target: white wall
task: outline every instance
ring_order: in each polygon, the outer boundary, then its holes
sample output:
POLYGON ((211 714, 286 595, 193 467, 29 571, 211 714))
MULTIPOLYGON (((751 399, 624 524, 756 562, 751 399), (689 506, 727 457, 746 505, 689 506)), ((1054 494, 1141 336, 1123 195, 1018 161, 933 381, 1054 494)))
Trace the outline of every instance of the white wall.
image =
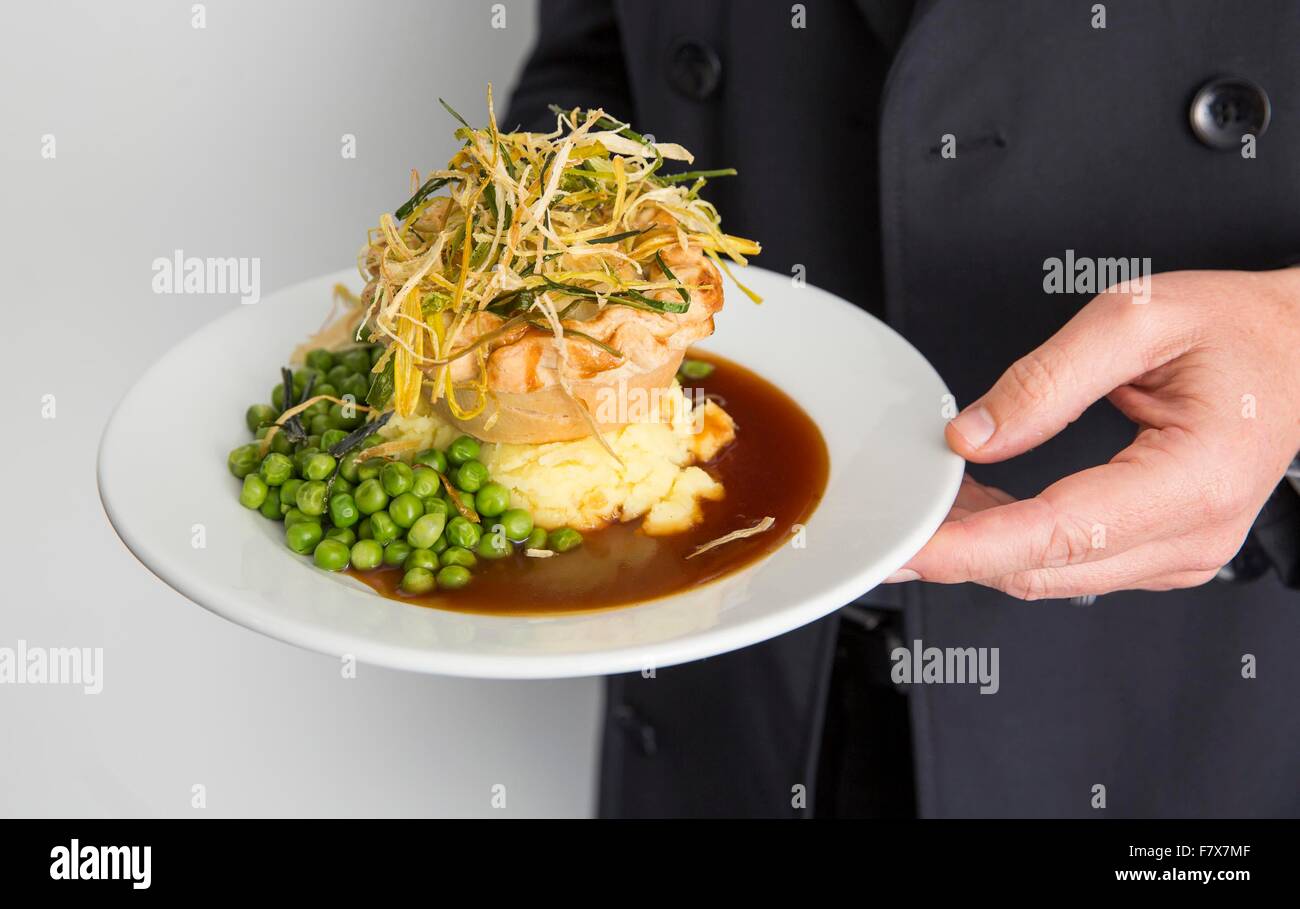
MULTIPOLYGON (((436 102, 440 94, 465 112, 481 111, 485 84, 492 80, 502 105, 533 33, 533 3, 506 1, 506 29, 490 27, 491 4, 449 0, 207 1, 205 29, 193 29, 191 1, 45 2, 10 6, 0 47, 0 244, 7 283, 3 350, 6 424, 0 452, 0 552, 5 590, 0 599, 0 645, 105 647, 105 691, 93 697, 65 687, 0 685, 0 815, 584 815, 592 811, 598 684, 594 681, 507 683, 434 678, 363 667, 357 680, 343 680, 335 659, 304 652, 227 623, 183 599, 149 574, 116 539, 98 503, 94 470, 97 441, 112 405, 167 346, 239 303, 231 297, 157 296, 150 292, 151 260, 180 248, 195 256, 260 256, 264 291, 351 264, 368 226, 407 195, 409 168, 444 164, 452 149, 449 119, 436 102), (490 786, 507 784, 507 811, 490 808, 490 786), (191 808, 191 785, 207 786, 207 811, 191 808), (358 137, 355 161, 339 154, 344 133, 358 137), (41 399, 56 395, 57 419, 41 419, 41 399), (55 137, 55 159, 40 156, 45 134, 55 137)), ((194 483, 210 482, 222 465, 194 464, 194 483)), ((201 406, 203 383, 223 380, 216 374, 196 377, 195 404, 201 406)), ((232 350, 230 370, 246 368, 232 350)))

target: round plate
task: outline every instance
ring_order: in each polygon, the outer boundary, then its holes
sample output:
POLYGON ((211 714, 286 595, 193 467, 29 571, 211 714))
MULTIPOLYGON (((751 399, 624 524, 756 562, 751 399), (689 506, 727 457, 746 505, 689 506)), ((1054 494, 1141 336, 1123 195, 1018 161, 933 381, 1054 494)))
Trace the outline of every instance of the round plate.
POLYGON ((464 676, 507 678, 567 677, 635 671, 707 657, 768 639, 831 613, 876 585, 918 551, 944 518, 957 492, 964 464, 943 441, 943 382, 921 355, 887 326, 849 303, 811 286, 795 287, 788 277, 750 267, 736 275, 766 299, 754 306, 730 281, 715 335, 703 347, 749 367, 786 390, 820 426, 830 453, 830 476, 823 500, 807 524, 803 548, 785 545, 765 560, 707 585, 629 608, 553 617, 503 617, 439 611, 382 598, 354 579, 321 571, 283 546, 280 526, 241 506, 225 463, 229 450, 244 440, 241 418, 249 402, 264 400, 289 352, 323 323, 335 282, 358 286, 356 272, 325 276, 292 287, 216 320, 169 351, 138 381, 111 416, 99 450, 98 485, 108 517, 128 548, 162 580, 196 603, 246 627, 306 648, 389 667, 464 676))

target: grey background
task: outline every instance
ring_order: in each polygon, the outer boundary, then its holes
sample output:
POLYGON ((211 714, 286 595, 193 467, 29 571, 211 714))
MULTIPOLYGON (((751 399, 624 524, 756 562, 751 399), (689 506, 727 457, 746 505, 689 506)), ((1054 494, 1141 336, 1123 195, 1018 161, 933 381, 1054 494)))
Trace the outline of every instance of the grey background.
MULTIPOLYGON (((6 479, 0 537, 5 583, 0 603, 0 646, 104 647, 104 692, 90 697, 69 686, 0 686, 0 816, 235 815, 586 815, 593 807, 597 681, 487 682, 420 676, 361 666, 357 680, 343 680, 337 660, 299 650, 218 619, 167 588, 129 555, 104 518, 94 481, 97 440, 114 403, 167 346, 239 304, 234 296, 153 295, 151 261, 178 248, 190 256, 260 256, 263 292, 352 264, 366 229, 407 195, 410 168, 441 166, 452 152, 451 122, 435 100, 441 95, 466 112, 482 112, 484 85, 493 81, 501 108, 534 31, 532 2, 505 2, 506 29, 491 28, 492 3, 429 0, 206 3, 206 29, 194 29, 189 1, 56 2, 14 5, 7 12, 0 58, 0 189, 8 335, 3 354, 9 422, 0 452, 6 479), (491 808, 491 786, 506 785, 506 810, 491 808), (344 133, 356 135, 357 159, 339 154, 344 133), (55 395, 57 418, 41 419, 42 395, 55 395), (190 807, 193 784, 207 789, 207 809, 190 807), (45 134, 56 137, 57 158, 40 157, 45 134)), ((212 482, 220 465, 194 464, 194 483, 212 482)), ((222 382, 221 373, 200 377, 194 406, 202 406, 203 382, 222 382)), ((232 350, 230 370, 246 369, 232 350)))

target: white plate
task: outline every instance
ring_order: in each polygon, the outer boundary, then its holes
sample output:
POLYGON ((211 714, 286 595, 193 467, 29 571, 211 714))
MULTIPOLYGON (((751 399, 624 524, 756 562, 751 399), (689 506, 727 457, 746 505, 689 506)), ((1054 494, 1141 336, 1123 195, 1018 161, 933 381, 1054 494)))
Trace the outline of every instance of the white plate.
POLYGON ((359 284, 354 271, 301 283, 222 317, 168 351, 133 387, 111 417, 101 442, 97 477, 106 514, 129 549, 161 579, 194 602, 249 628, 306 648, 396 668, 474 677, 535 678, 606 674, 660 667, 719 654, 776 636, 824 616, 869 590, 918 551, 946 515, 960 483, 964 463, 943 442, 943 381, 904 339, 857 307, 812 286, 794 287, 788 277, 749 267, 737 274, 766 299, 756 307, 728 281, 727 305, 706 348, 748 366, 789 392, 820 426, 830 452, 830 485, 807 526, 804 548, 783 547, 763 562, 704 586, 648 603, 609 611, 553 617, 500 617, 439 611, 382 598, 353 579, 319 570, 284 547, 279 526, 242 507, 225 463, 228 451, 246 439, 242 421, 247 404, 265 399, 290 351, 321 324, 335 283, 359 284))

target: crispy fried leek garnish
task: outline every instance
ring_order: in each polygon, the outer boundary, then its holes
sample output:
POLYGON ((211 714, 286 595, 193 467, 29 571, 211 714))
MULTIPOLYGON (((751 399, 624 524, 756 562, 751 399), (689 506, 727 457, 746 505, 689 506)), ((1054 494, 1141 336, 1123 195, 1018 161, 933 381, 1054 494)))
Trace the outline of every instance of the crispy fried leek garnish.
POLYGON ((438 475, 446 493, 447 498, 457 510, 460 516, 473 523, 482 523, 476 510, 465 503, 462 498, 463 493, 455 487, 451 481, 445 474, 439 473, 438 475))
POLYGON ((308 397, 281 413, 274 423, 270 426, 265 436, 260 440, 259 451, 259 457, 264 457, 268 453, 272 438, 282 430, 284 426, 315 403, 322 401, 327 401, 344 406, 350 405, 359 411, 369 412, 371 408, 330 395, 321 394, 308 397))
POLYGON ((690 559, 712 549, 730 542, 755 536, 768 530, 774 525, 775 521, 772 516, 767 516, 751 527, 737 530, 711 541, 698 546, 684 558, 690 559))
MULTIPOLYGON (((581 331, 581 318, 568 318, 578 303, 588 315, 608 305, 630 306, 651 313, 685 312, 693 288, 675 279, 658 252, 672 244, 693 245, 717 260, 722 255, 740 264, 760 250, 756 242, 722 233, 718 211, 698 194, 709 178, 734 175, 735 170, 702 170, 670 175, 658 173, 666 161, 692 162, 693 155, 677 144, 654 142, 600 110, 555 110, 556 126, 552 133, 499 132, 489 85, 486 127, 475 127, 443 102, 459 125, 454 134, 462 144, 445 168, 412 177, 412 196, 392 214, 384 214, 360 254, 358 264, 367 283, 365 305, 339 319, 390 349, 374 369, 381 373, 392 359, 392 406, 400 416, 412 414, 425 396, 434 403, 443 397, 454 416, 469 420, 491 403, 485 367, 491 341, 476 314, 485 309, 521 324, 552 331, 560 365, 558 382, 566 389, 567 344, 599 343, 581 331), (473 381, 452 380, 453 362, 471 350, 478 370, 473 381)), ((321 335, 303 347, 323 346, 321 335)))
POLYGON ((357 346, 359 342, 356 337, 366 310, 361 298, 352 293, 346 286, 340 283, 333 287, 333 304, 324 324, 318 331, 296 348, 291 355, 290 362, 296 365, 301 364, 309 351, 316 349, 335 351, 357 346))

